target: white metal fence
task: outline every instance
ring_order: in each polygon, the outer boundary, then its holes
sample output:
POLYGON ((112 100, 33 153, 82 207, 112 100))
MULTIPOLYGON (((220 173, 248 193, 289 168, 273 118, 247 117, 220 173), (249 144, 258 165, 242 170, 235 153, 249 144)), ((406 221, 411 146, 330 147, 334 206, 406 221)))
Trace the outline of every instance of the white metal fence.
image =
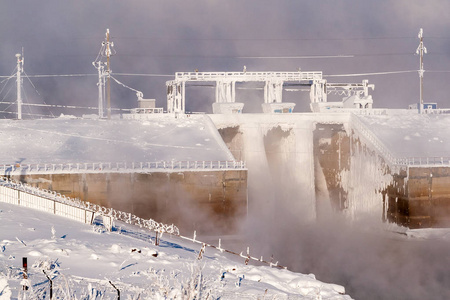
POLYGON ((7 178, 0 178, 0 202, 8 203, 35 209, 46 212, 65 217, 91 225, 96 215, 98 215, 145 228, 162 233, 166 233, 179 235, 179 231, 177 227, 173 225, 168 225, 157 222, 151 219, 142 219, 132 214, 105 207, 76 199, 67 197, 58 193, 37 188, 18 182, 11 181, 7 178))
POLYGON ((159 161, 155 162, 134 162, 112 163, 108 162, 92 163, 76 163, 44 164, 6 164, 0 165, 0 174, 6 175, 15 174, 51 173, 56 172, 62 173, 81 172, 89 173, 108 172, 118 172, 135 171, 147 172, 165 170, 222 170, 245 169, 245 163, 242 161, 159 161))
POLYGON ((74 220, 88 224, 92 224, 95 212, 91 209, 80 207, 59 201, 57 200, 60 195, 49 193, 46 197, 44 194, 48 192, 41 191, 40 193, 35 193, 30 189, 22 184, 14 183, 4 179, 0 180, 0 201, 25 207, 31 208, 61 216, 74 220))

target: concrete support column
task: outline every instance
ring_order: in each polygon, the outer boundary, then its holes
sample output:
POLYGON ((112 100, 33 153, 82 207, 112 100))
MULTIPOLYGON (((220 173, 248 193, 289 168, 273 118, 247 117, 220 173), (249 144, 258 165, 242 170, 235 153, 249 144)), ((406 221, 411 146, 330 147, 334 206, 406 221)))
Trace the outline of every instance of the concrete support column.
POLYGON ((264 103, 282 103, 283 82, 283 81, 278 80, 276 81, 267 81, 265 82, 264 91, 264 103))
POLYGON ((310 97, 311 103, 326 102, 327 102, 326 82, 326 80, 314 80, 311 86, 310 95, 310 97))
POLYGON ((221 81, 216 81, 216 96, 215 94, 216 103, 234 103, 235 101, 235 81, 225 81, 219 80, 221 81))

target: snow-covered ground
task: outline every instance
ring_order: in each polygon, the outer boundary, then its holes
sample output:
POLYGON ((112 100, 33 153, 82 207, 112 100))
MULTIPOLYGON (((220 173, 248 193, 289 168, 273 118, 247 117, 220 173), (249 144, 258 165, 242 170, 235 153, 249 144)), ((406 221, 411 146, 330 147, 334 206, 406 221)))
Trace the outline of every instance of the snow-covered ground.
POLYGON ((193 115, 176 118, 171 114, 154 114, 147 120, 102 120, 61 117, 54 119, 26 120, 0 120, 0 164, 43 164, 107 162, 143 162, 166 161, 222 161, 233 160, 232 156, 224 144, 211 121, 207 115, 193 115))
POLYGON ((243 261, 238 261, 217 250, 207 248, 199 260, 199 253, 201 249, 198 245, 169 236, 164 236, 159 246, 154 246, 154 234, 132 226, 118 223, 114 232, 107 232, 99 222, 94 227, 42 212, 9 204, 0 203, 1 236, 0 241, 0 299, 21 299, 26 294, 28 299, 49 299, 49 282, 43 271, 53 280, 53 299, 116 299, 117 292, 109 282, 113 284, 120 290, 122 299, 351 299, 342 286, 320 282, 312 274, 306 275, 270 267, 245 265, 243 261), (22 264, 22 257, 28 257, 28 281, 23 281, 22 264), (25 293, 22 289, 22 284, 27 284, 31 287, 25 293))

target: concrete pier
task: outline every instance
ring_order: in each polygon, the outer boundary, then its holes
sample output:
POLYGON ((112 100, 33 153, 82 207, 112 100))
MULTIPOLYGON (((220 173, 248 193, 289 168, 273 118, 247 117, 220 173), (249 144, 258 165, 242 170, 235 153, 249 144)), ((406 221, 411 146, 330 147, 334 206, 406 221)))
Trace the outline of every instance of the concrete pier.
POLYGON ((390 186, 387 191, 388 201, 388 220, 410 228, 446 227, 450 227, 450 167, 409 167, 408 169, 394 176, 394 184, 390 186))

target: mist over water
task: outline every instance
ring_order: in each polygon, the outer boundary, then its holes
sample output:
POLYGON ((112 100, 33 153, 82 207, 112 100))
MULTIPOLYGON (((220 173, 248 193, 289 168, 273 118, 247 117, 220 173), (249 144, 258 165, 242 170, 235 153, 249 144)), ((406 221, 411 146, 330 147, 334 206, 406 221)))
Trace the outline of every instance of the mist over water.
MULTIPOLYGON (((245 153, 249 170, 249 217, 241 227, 245 242, 237 251, 242 251, 249 245, 251 255, 269 260, 272 255, 274 262, 278 261, 280 265, 287 266, 289 270, 306 274, 313 273, 320 281, 344 285, 347 294, 356 299, 450 299, 450 244, 448 240, 414 238, 382 229, 382 213, 369 215, 357 214, 357 220, 352 221, 345 217, 343 212, 335 212, 331 209, 320 209, 320 218, 311 221, 311 202, 308 198, 314 193, 314 183, 298 182, 299 178, 293 178, 299 173, 308 178, 306 170, 288 159, 283 161, 280 157, 289 157, 287 147, 280 147, 274 152, 263 154, 269 148, 273 150, 272 144, 285 144, 295 133, 281 133, 276 130, 268 131, 268 135, 275 133, 271 142, 264 145, 255 137, 245 137, 246 132, 243 128, 244 137, 251 141, 252 148, 245 153), (251 153, 258 153, 257 157, 250 158, 251 153)), ((326 201, 326 193, 316 192, 322 203, 326 201)), ((297 136, 296 140, 303 140, 297 136)), ((303 142, 307 140, 304 135, 303 142)), ((259 131, 253 128, 253 132, 259 131)))
POLYGON ((413 239, 387 232, 364 230, 368 224, 361 223, 355 224, 347 224, 331 218, 328 222, 305 225, 298 228, 284 229, 281 234, 282 238, 273 247, 274 255, 292 270, 304 273, 314 273, 319 280, 343 285, 349 295, 356 299, 450 299, 450 243, 437 240, 421 240, 413 239))
POLYGON ((346 293, 355 299, 450 299, 450 244, 448 240, 411 238, 397 233, 382 230, 373 220, 362 220, 352 223, 337 215, 331 215, 324 220, 313 222, 300 222, 301 216, 293 216, 291 212, 278 207, 271 218, 249 221, 245 228, 246 242, 250 245, 251 253, 255 255, 263 255, 266 260, 272 255, 275 261, 293 271, 306 274, 313 273, 320 281, 339 284, 346 288, 346 293))

